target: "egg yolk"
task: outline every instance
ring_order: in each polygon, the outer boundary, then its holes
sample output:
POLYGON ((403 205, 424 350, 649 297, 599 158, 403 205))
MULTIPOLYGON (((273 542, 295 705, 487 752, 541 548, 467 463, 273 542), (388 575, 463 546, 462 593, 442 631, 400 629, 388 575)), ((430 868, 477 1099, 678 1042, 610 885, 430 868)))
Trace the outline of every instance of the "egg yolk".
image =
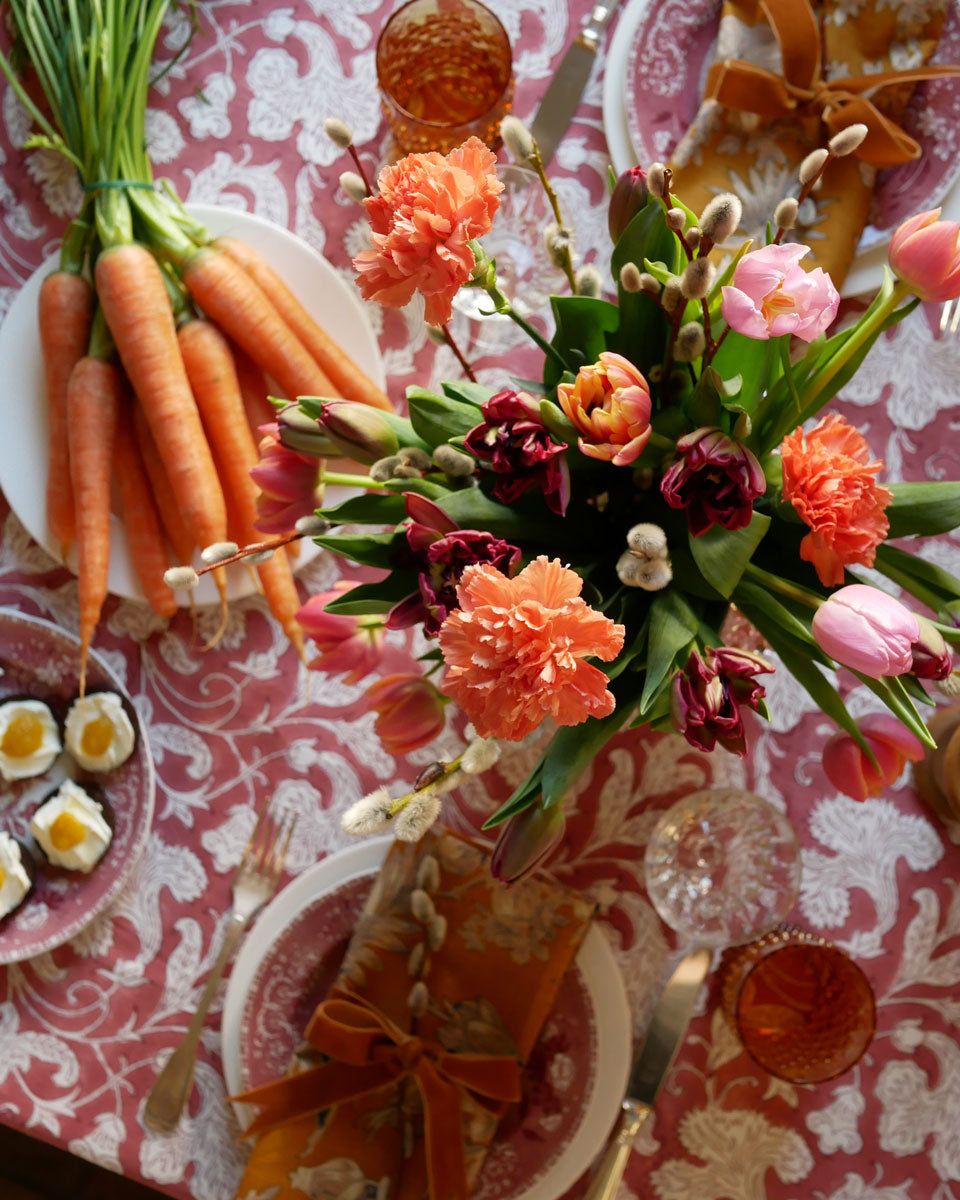
POLYGON ((35 713, 26 712, 18 714, 12 719, 4 732, 0 747, 3 753, 13 758, 24 758, 34 753, 40 748, 44 732, 42 720, 35 713))
POLYGON ((81 737, 81 747, 83 752, 90 757, 98 757, 104 754, 109 748, 112 742, 114 733, 113 723, 106 717, 98 717, 85 724, 81 737))
POLYGON ((6 875, 2 867, 0 867, 0 888, 2 888, 4 884, 6 879, 6 875))
POLYGON ((82 842, 86 836, 86 830, 83 824, 69 812, 64 812, 59 815, 50 826, 50 837, 53 847, 60 852, 68 850, 82 842))

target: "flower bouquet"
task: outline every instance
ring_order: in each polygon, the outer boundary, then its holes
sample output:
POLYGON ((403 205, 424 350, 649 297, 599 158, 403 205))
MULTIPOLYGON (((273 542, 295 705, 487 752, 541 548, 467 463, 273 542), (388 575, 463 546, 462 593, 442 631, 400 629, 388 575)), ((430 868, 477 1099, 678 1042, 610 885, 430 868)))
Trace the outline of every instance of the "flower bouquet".
MULTIPOLYGON (((514 311, 483 248, 502 191, 492 153, 474 138, 449 154, 414 154, 382 170, 375 194, 354 174, 343 180, 370 214, 373 247, 353 260, 364 298, 399 307, 421 291, 428 321, 447 341, 452 299, 461 286, 486 292, 492 309, 521 324, 543 352, 543 376, 495 393, 470 379, 407 391, 407 417, 340 400, 306 397, 281 409, 260 450, 261 528, 277 533, 318 503, 325 481, 361 485, 365 493, 317 512, 332 525, 316 541, 347 560, 386 572, 378 582, 349 584, 307 603, 300 621, 322 650, 316 666, 360 678, 376 663, 384 630, 419 626, 430 641, 421 676, 389 676, 369 689, 387 745, 405 751, 438 733, 444 701, 453 700, 472 723, 463 758, 428 769, 409 795, 393 799, 384 788, 351 808, 345 826, 360 833, 392 821, 398 836, 416 838, 438 813, 442 792, 495 759, 495 742, 523 740, 549 718, 558 726, 536 768, 486 823, 502 830, 494 871, 514 878, 551 846, 563 828, 563 797, 605 741, 624 726, 678 731, 695 747, 745 753, 744 709, 765 714, 763 678, 775 665, 757 651, 766 645, 839 728, 823 759, 835 784, 860 799, 879 792, 931 739, 917 705, 931 704, 924 680, 952 687, 949 643, 959 640, 960 580, 894 543, 960 525, 960 482, 886 484, 862 434, 839 415, 819 414, 859 368, 874 341, 922 300, 960 295, 960 228, 930 212, 908 220, 893 237, 884 284, 866 312, 837 329, 839 296, 827 273, 802 267, 807 248, 789 240, 798 209, 834 158, 857 152, 866 127, 853 124, 803 161, 794 193, 778 204, 762 246, 736 239, 742 206, 734 194, 719 195, 697 215, 671 189, 671 172, 658 162, 611 180, 610 222, 617 304, 603 298, 596 269, 573 271, 569 236, 530 135, 515 118, 506 118, 503 139, 515 156, 538 171, 556 212, 545 247, 570 280, 573 294, 552 298, 554 331, 549 340, 514 311), (858 727, 827 672, 844 665, 882 700, 890 714, 858 727), (367 465, 363 475, 342 475, 324 464, 344 454, 367 465), (902 589, 930 612, 920 616, 891 594, 902 589)), ((340 122, 330 131, 350 144, 340 122)))

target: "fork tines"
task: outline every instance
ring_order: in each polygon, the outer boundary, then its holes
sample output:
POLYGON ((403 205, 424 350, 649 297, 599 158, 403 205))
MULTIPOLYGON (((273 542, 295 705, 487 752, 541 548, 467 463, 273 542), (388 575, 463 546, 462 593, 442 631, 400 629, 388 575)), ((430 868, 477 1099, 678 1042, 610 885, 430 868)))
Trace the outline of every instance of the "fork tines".
POLYGON ((238 866, 238 874, 247 872, 264 877, 273 885, 279 880, 297 820, 297 814, 285 814, 279 820, 269 812, 271 802, 269 798, 260 809, 256 822, 245 847, 238 866))
POLYGON ((949 332, 951 335, 956 334, 960 325, 960 299, 946 301, 942 306, 939 328, 941 333, 949 332))

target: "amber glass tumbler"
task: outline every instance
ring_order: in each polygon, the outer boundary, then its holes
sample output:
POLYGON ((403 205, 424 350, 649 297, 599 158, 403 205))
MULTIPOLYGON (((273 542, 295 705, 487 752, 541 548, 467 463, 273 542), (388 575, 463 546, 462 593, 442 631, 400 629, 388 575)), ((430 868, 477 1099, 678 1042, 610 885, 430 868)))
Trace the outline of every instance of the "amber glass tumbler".
POLYGON ((723 955, 721 975, 724 1013, 750 1056, 771 1074, 795 1084, 819 1083, 834 1078, 854 1066, 870 1045, 875 1029, 876 1013, 873 993, 865 974, 847 955, 816 934, 785 926, 752 943, 729 950, 723 955))
POLYGON ((511 49, 507 34, 498 18, 478 0, 409 0, 390 17, 380 35, 376 50, 376 67, 385 115, 399 149, 407 153, 434 150, 445 153, 474 134, 493 148, 499 146, 499 124, 511 105, 513 89, 511 49))

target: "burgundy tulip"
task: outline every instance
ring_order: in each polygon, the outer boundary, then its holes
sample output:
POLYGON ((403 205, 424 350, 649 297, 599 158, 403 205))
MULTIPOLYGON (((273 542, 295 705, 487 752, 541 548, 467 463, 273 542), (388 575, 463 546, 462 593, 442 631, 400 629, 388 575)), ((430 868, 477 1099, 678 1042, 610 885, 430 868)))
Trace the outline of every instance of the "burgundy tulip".
POLYGON ((420 624, 428 636, 436 636, 449 612, 458 607, 457 586, 467 565, 490 563, 506 575, 512 575, 520 562, 521 552, 519 548, 485 531, 460 529, 439 506, 420 496, 408 492, 405 496, 407 513, 412 518, 405 527, 409 552, 403 565, 412 566, 418 571, 418 589, 393 606, 387 618, 386 628, 401 629, 420 624))
POLYGON ((749 525, 752 518, 754 500, 765 493, 766 481, 760 464, 750 451, 717 427, 703 427, 677 440, 677 460, 666 471, 661 482, 661 492, 667 503, 675 509, 686 509, 691 533, 698 538, 717 523, 730 531, 749 525))
POLYGON ((504 822, 491 857, 490 870, 494 878, 508 885, 516 882, 534 870, 560 842, 564 834, 565 820, 561 803, 545 808, 538 802, 504 822))
POLYGON ((924 617, 915 614, 919 625, 920 635, 912 644, 912 673, 919 678, 942 680, 947 678, 953 673, 953 664, 952 655, 943 637, 932 623, 924 617))
POLYGON ((612 192, 608 212, 608 227, 612 241, 616 243, 631 222, 647 204, 649 197, 646 171, 638 165, 620 174, 612 192))
POLYGON ((684 669, 675 675, 671 695, 671 713, 674 726, 694 747, 711 752, 717 743, 742 757, 746 752, 745 735, 741 712, 743 705, 758 712, 766 690, 754 677, 760 673, 771 673, 775 668, 758 654, 727 647, 705 649, 702 656, 693 650, 684 669))
POLYGON ((524 393, 504 390, 482 404, 483 423, 475 427, 466 435, 465 446, 474 456, 486 462, 499 478, 492 491, 493 496, 510 505, 531 487, 541 488, 548 508, 562 516, 569 501, 570 489, 569 471, 563 453, 567 448, 566 443, 555 443, 541 419, 537 399, 524 393))

